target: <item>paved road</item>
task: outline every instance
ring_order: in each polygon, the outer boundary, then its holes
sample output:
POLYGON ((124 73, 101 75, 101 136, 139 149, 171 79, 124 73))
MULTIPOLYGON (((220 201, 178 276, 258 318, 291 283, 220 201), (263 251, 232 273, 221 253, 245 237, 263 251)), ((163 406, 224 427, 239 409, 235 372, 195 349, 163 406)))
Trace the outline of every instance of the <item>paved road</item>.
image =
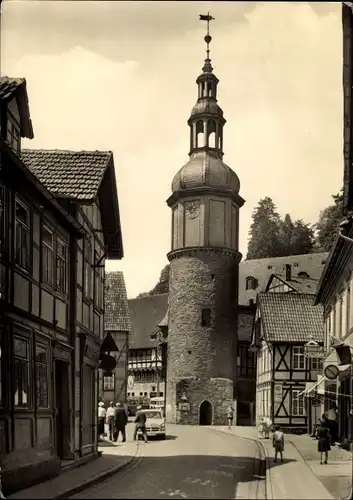
POLYGON ((138 445, 138 454, 136 460, 124 470, 112 477, 72 497, 74 499, 101 499, 105 498, 112 499, 122 498, 126 499, 149 498, 154 499, 171 498, 215 498, 222 499, 245 498, 254 498, 256 487, 258 480, 253 476, 259 473, 254 467, 259 465, 258 454, 258 447, 255 442, 202 427, 180 426, 168 425, 169 438, 164 441, 150 441, 146 444, 142 442, 138 445))

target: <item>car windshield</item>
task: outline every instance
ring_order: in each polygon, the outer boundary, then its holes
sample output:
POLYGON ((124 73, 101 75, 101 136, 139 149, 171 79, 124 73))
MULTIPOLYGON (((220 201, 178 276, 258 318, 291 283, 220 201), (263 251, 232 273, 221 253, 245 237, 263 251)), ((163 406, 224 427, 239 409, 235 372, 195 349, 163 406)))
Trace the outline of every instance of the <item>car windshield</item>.
POLYGON ((146 414, 146 418, 151 419, 155 418, 157 419, 161 419, 162 417, 161 412, 159 411, 145 411, 144 413, 146 414))

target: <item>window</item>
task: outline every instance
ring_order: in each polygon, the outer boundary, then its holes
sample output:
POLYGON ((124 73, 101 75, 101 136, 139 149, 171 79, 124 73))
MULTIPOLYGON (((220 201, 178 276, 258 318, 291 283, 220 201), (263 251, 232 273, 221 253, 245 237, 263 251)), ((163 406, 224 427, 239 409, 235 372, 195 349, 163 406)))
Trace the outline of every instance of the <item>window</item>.
MULTIPOLYGON (((102 273, 102 268, 100 267, 95 267, 94 270, 94 304, 97 309, 99 309, 103 308, 104 288, 104 282, 101 277, 102 273)), ((100 261, 100 258, 97 251, 95 251, 94 254, 94 262, 96 266, 99 261, 100 261)))
POLYGON ((37 408, 49 408, 48 376, 48 349, 44 346, 36 345, 35 362, 36 384, 36 400, 37 408))
POLYGON ((92 252, 91 245, 88 239, 86 239, 84 243, 84 271, 83 269, 84 276, 84 287, 83 294, 86 299, 90 299, 91 289, 91 270, 92 256, 92 252))
POLYGON ((347 291, 347 296, 346 301, 347 299, 346 308, 346 335, 349 331, 351 326, 350 321, 350 305, 351 295, 350 286, 348 286, 347 291))
POLYGON ((339 306, 338 304, 339 309, 338 328, 337 334, 339 335, 339 338, 342 338, 343 334, 343 299, 341 296, 339 299, 339 306))
POLYGON ((312 358, 311 361, 311 369, 314 370, 321 371, 323 368, 323 363, 322 359, 318 358, 312 358))
POLYGON ((42 229, 42 282, 52 287, 54 282, 53 279, 53 269, 54 251, 53 240, 54 242, 53 234, 52 230, 45 226, 43 226, 42 229))
POLYGON ((103 378, 103 391, 114 391, 115 387, 115 374, 110 374, 112 375, 104 375, 103 378))
POLYGON ((292 389, 292 416, 305 416, 305 413, 304 396, 299 394, 303 392, 303 390, 301 389, 292 389))
POLYGON ((4 252, 5 234, 5 190, 3 186, 0 186, 0 254, 1 256, 4 252))
POLYGON ((15 388, 14 401, 16 407, 29 407, 29 394, 30 390, 29 377, 29 345, 27 340, 14 337, 14 380, 15 388))
POLYGON ((298 277, 307 279, 311 277, 305 272, 303 271, 298 273, 298 277))
POLYGON ((7 133, 6 140, 8 144, 14 152, 19 153, 20 151, 20 127, 8 112, 7 119, 7 133))
POLYGON ((332 334, 335 335, 336 333, 336 306, 333 307, 332 322, 332 334))
POLYGON ((59 293, 63 294, 67 294, 67 245, 62 240, 58 238, 57 240, 56 253, 56 288, 59 293))
MULTIPOLYGON (((249 350, 249 346, 241 345, 243 346, 239 346, 239 358, 240 376, 244 377, 248 377, 253 376, 255 368, 255 357, 253 352, 249 350)), ((265 359, 267 359, 266 356, 265 359)), ((266 371, 266 366, 265 369, 266 371)))
POLYGON ((257 286, 257 283, 255 278, 253 277, 247 277, 246 280, 246 290, 255 290, 257 286))
POLYGON ((302 370, 300 369, 305 369, 305 365, 304 348, 303 346, 294 346, 293 349, 293 369, 302 370))
POLYGON ((30 230, 30 215, 29 211, 26 206, 17 200, 16 202, 15 215, 16 219, 15 224, 15 261, 19 266, 28 271, 29 270, 30 256, 29 242, 30 230))
POLYGON ((201 320, 201 326, 208 327, 211 325, 211 310, 209 309, 202 309, 201 320))

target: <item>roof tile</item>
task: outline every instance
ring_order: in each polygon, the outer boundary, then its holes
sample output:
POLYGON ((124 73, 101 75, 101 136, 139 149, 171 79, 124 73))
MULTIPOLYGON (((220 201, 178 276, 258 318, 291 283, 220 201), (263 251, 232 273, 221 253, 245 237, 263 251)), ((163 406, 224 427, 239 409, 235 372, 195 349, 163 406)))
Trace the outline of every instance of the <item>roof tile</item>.
POLYGON ((154 347, 150 337, 156 329, 157 325, 165 319, 168 308, 168 294, 161 294, 157 295, 147 296, 128 300, 130 312, 132 328, 129 343, 129 348, 145 348, 154 347))
POLYGON ((4 76, 0 78, 0 99, 6 99, 10 97, 20 86, 26 83, 26 80, 23 78, 12 78, 4 76))
MULTIPOLYGON (((298 285, 301 290, 295 286, 301 292, 305 288, 303 279, 297 277, 299 272, 306 272, 309 276, 311 281, 317 281, 320 279, 328 253, 314 253, 310 254, 296 255, 282 257, 246 260, 242 261, 239 266, 239 305, 249 305, 250 298, 255 301, 258 293, 265 290, 271 274, 278 274, 282 277, 284 266, 289 263, 291 267, 292 280, 300 281, 303 285, 298 285), (258 287, 254 290, 246 290, 246 278, 252 276, 258 281, 258 287)), ((315 293, 314 286, 310 293, 315 293)))
POLYGON ((314 306, 314 294, 308 294, 294 293, 262 292, 258 295, 263 328, 266 340, 270 342, 306 342, 312 339, 317 342, 322 342, 324 333, 323 326, 323 309, 321 305, 314 306))
POLYGON ((105 331, 112 332, 120 331, 121 332, 131 332, 131 324, 129 308, 125 283, 123 273, 119 271, 115 272, 107 272, 105 275, 105 304, 104 327, 105 331))
POLYGON ((80 200, 94 200, 97 194, 109 161, 112 155, 111 151, 76 151, 54 150, 37 150, 23 149, 21 153, 21 158, 24 163, 47 189, 57 198, 62 198, 80 200))

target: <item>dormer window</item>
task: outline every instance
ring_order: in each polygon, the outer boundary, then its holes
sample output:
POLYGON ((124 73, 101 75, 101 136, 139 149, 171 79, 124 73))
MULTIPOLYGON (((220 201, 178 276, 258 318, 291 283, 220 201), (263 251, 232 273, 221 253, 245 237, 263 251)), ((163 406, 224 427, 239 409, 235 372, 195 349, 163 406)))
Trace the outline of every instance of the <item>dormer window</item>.
POLYGON ((257 282, 256 278, 250 276, 246 278, 246 290, 255 290, 257 287, 257 282))
POLYGON ((307 279, 311 277, 308 275, 309 274, 303 271, 302 271, 298 273, 298 277, 302 278, 306 278, 307 279))
POLYGON ((20 152, 20 126, 10 112, 8 112, 7 117, 7 128, 6 141, 12 150, 17 154, 20 152))

